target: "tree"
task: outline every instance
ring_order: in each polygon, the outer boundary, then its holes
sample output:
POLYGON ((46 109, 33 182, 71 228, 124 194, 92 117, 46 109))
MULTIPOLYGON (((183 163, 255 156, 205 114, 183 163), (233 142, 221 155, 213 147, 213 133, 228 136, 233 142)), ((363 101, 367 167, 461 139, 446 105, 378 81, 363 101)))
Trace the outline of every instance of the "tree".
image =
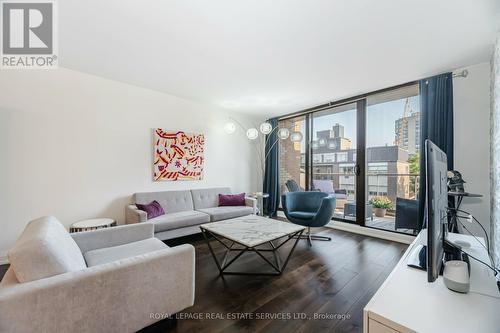
POLYGON ((410 174, 419 174, 420 170, 420 157, 418 153, 409 157, 408 161, 409 165, 409 170, 410 174))
POLYGON ((410 156, 408 160, 409 166, 409 173, 413 176, 410 176, 410 193, 414 193, 413 194, 414 197, 416 195, 416 191, 418 190, 416 186, 416 179, 417 177, 412 175, 419 175, 420 171, 420 158, 419 154, 415 154, 411 156, 410 156))

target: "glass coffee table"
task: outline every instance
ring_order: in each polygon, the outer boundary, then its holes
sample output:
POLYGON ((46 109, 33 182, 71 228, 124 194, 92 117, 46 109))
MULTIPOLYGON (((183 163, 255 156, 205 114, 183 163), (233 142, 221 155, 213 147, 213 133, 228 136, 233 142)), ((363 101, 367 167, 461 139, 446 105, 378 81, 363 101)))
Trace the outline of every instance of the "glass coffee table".
POLYGON ((279 221, 255 215, 249 215, 247 216, 204 224, 200 226, 203 235, 219 271, 220 275, 226 274, 239 275, 281 275, 285 269, 288 262, 305 228, 305 227, 286 222, 279 221), (239 271, 229 271, 228 268, 244 254, 248 252, 252 252, 261 258, 266 264, 272 268, 272 271, 255 272, 239 271), (225 246, 225 251, 221 260, 218 259, 214 251, 211 242, 215 241, 225 246), (280 255, 280 248, 290 241, 291 239, 293 244, 287 254, 286 252, 284 262, 280 255), (265 257, 264 253, 272 253, 272 258, 265 257), (230 258, 232 252, 236 254, 230 258))

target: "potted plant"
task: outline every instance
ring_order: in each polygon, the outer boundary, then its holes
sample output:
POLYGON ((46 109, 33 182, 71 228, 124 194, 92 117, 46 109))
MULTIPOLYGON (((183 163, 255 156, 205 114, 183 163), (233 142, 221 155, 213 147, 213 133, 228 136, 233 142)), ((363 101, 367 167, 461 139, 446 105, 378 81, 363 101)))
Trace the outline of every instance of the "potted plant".
POLYGON ((374 209, 374 213, 376 217, 384 217, 386 214, 387 210, 389 210, 393 208, 393 204, 391 200, 389 198, 385 197, 374 197, 374 198, 370 200, 370 204, 372 205, 374 209))

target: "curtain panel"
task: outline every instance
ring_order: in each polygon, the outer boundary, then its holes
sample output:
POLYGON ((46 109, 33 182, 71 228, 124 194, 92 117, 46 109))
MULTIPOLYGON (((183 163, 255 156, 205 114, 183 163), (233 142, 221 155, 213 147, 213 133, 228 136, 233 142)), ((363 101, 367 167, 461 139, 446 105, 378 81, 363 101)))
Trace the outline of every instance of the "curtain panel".
POLYGON ((420 89, 420 106, 421 110, 420 127, 421 138, 420 143, 420 166, 419 213, 419 223, 422 229, 424 225, 425 199, 426 188, 425 159, 425 140, 429 139, 447 154, 448 170, 453 170, 453 161, 454 159, 453 150, 453 82, 452 73, 445 73, 425 79, 419 81, 420 89))
POLYGON ((272 125, 273 130, 270 134, 266 136, 265 145, 265 169, 263 187, 263 192, 269 194, 263 211, 269 216, 273 217, 277 215, 280 199, 279 176, 279 144, 277 144, 278 138, 277 132, 278 122, 278 118, 272 118, 267 121, 272 125))

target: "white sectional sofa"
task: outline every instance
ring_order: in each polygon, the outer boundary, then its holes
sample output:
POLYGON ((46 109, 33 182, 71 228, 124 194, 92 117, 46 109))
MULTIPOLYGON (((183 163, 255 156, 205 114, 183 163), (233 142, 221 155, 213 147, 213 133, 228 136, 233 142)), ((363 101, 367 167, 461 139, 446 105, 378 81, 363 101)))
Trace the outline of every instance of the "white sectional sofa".
POLYGON ((213 188, 177 191, 135 193, 133 196, 133 204, 126 206, 126 224, 145 222, 151 222, 154 226, 156 238, 165 240, 188 235, 200 232, 199 225, 205 223, 218 221, 257 213, 257 203, 256 199, 250 198, 245 199, 245 206, 227 206, 219 207, 219 194, 231 194, 231 190, 226 187, 213 188), (160 203, 166 214, 149 220, 148 220, 146 212, 137 209, 135 203, 144 204, 148 204, 155 200, 160 203))
POLYGON ((10 266, 0 285, 0 332, 134 332, 158 321, 158 315, 172 315, 194 304, 195 253, 193 245, 187 244, 171 248, 155 237, 153 223, 143 223, 72 234, 68 233, 62 224, 53 217, 44 217, 29 223, 22 234, 8 254, 10 266))

